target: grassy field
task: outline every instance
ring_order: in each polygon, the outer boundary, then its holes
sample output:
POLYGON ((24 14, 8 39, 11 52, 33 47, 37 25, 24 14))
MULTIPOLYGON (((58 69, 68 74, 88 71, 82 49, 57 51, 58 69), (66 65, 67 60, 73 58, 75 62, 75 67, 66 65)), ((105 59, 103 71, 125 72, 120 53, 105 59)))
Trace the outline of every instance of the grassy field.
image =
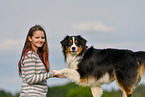
MULTIPOLYGON (((81 87, 77 85, 74 83, 69 83, 67 84, 62 86, 48 87, 48 90, 47 97, 92 97, 91 91, 89 87, 81 87)), ((133 97, 145 97, 145 85, 139 85, 135 91, 133 93, 133 97)), ((103 93, 102 97, 122 97, 122 91, 120 90, 117 91, 113 90, 111 92, 105 91, 103 91, 103 93)), ((14 95, 13 95, 9 92, 2 90, 0 90, 0 97, 19 97, 19 93, 17 93, 14 95)))

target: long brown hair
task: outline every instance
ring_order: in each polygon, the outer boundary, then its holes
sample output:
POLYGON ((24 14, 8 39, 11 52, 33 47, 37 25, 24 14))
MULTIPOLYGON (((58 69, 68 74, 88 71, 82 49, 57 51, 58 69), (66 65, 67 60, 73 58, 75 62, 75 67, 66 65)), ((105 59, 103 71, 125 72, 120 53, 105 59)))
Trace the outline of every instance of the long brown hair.
POLYGON ((47 40, 45 31, 40 25, 36 25, 32 27, 31 27, 27 35, 26 39, 22 52, 18 65, 19 70, 19 74, 21 77, 21 63, 23 60, 23 59, 27 54, 27 52, 31 50, 32 51, 34 51, 31 46, 31 43, 28 38, 30 35, 31 39, 32 37, 34 33, 34 32, 39 30, 44 32, 45 38, 45 42, 42 47, 39 48, 37 53, 38 53, 39 56, 43 63, 45 67, 47 72, 49 72, 49 57, 48 59, 49 55, 48 47, 47 40))

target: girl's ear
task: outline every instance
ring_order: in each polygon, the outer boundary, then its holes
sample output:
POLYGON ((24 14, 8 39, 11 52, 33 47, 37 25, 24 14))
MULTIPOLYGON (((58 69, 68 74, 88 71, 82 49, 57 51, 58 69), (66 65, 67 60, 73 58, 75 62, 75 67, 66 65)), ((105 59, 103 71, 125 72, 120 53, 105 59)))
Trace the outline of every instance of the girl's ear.
POLYGON ((28 40, 31 41, 32 41, 32 39, 29 35, 28 37, 28 40))

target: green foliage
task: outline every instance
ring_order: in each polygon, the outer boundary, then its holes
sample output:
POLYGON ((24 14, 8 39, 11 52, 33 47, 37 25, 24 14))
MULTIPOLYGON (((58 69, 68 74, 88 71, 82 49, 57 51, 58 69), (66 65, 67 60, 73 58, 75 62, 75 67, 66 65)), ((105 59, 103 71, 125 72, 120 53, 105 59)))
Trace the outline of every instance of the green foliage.
MULTIPOLYGON (((49 87, 48 90, 47 97, 93 97, 91 93, 91 91, 89 87, 83 87, 79 86, 74 83, 68 83, 68 84, 61 86, 49 87)), ((122 91, 120 90, 115 91, 115 90, 110 91, 112 92, 104 91, 102 97, 122 97, 122 91)), ((136 90, 133 93, 133 97, 145 97, 145 85, 141 85, 139 86, 138 86, 136 90)), ((17 93, 14 95, 13 95, 9 92, 3 91, 5 90, 0 90, 0 97, 19 97, 19 93, 17 93)))
POLYGON ((12 97, 14 96, 10 93, 3 90, 0 90, 0 97, 12 97))
POLYGON ((115 91, 116 90, 112 90, 111 92, 104 91, 102 97, 122 97, 122 93, 123 94, 121 90, 115 91))
MULTIPOLYGON (((89 87, 83 87, 79 86, 74 83, 70 83, 68 84, 63 86, 51 87, 49 89, 48 96, 46 97, 57 97, 55 96, 60 97, 93 97, 91 93, 91 91, 89 87)), ((122 93, 123 94, 121 90, 116 90, 118 91, 112 90, 111 92, 105 91, 103 93, 102 97, 122 97, 122 93)), ((145 97, 144 94, 145 96, 145 86, 143 85, 138 86, 137 88, 133 93, 133 97, 145 97)))
POLYGON ((66 97, 67 94, 70 89, 75 89, 79 86, 73 83, 69 83, 63 86, 59 86, 53 87, 48 88, 48 90, 47 97, 55 97, 57 96, 55 95, 60 95, 56 97, 60 97, 66 97))
POLYGON ((15 97, 19 97, 20 95, 20 93, 18 92, 13 96, 15 97))
POLYGON ((133 97, 145 97, 145 86, 143 85, 141 85, 137 87, 133 93, 133 97))
POLYGON ((82 87, 78 87, 75 89, 70 89, 68 92, 66 97, 92 97, 91 91, 89 87, 84 87, 86 88, 82 87))

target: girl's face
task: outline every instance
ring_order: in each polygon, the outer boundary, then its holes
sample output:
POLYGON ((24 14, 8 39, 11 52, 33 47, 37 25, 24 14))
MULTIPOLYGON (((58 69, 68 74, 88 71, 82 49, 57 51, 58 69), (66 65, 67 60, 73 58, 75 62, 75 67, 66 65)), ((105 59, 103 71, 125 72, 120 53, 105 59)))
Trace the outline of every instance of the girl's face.
POLYGON ((39 31, 36 31, 34 32, 32 37, 29 36, 28 38, 31 43, 32 48, 36 53, 38 50, 38 48, 42 47, 45 42, 45 36, 43 31, 37 30, 39 31))

